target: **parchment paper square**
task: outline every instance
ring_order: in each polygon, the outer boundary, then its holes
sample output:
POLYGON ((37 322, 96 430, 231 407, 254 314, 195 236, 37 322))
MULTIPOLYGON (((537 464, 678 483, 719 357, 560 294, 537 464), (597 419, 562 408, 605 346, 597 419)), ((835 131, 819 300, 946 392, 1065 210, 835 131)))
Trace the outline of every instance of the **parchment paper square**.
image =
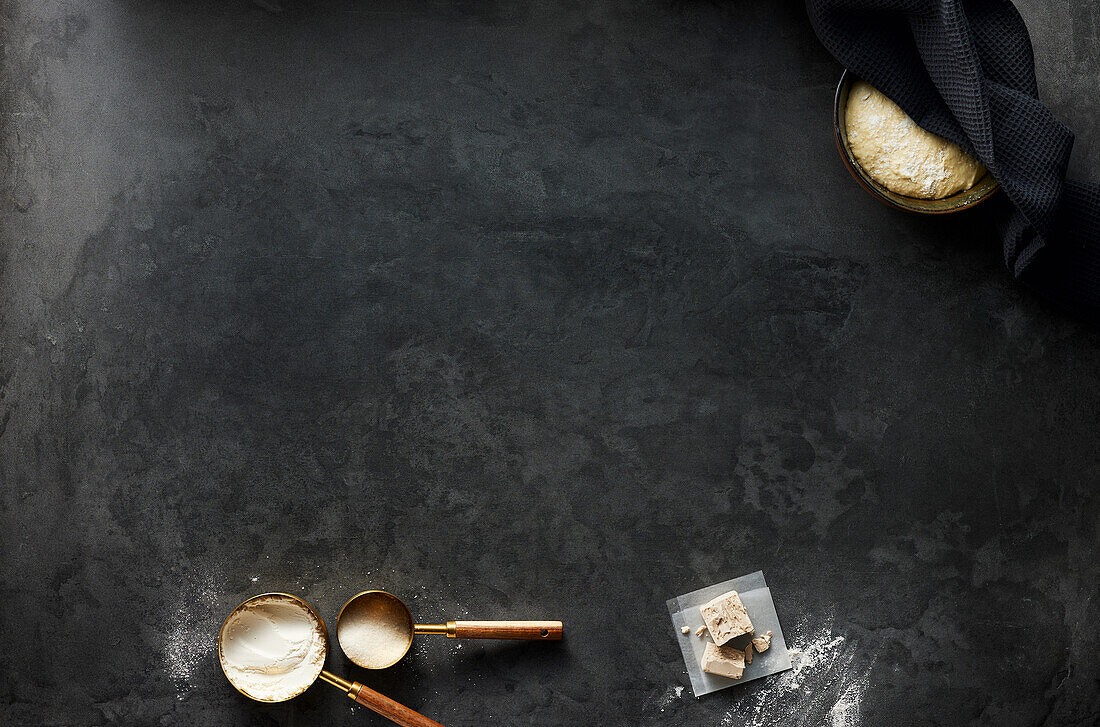
POLYGON ((696 697, 792 668, 790 658, 771 594, 761 570, 753 573, 694 591, 666 601, 671 618, 675 636, 680 646, 693 691, 696 697), (735 680, 701 671, 701 661, 705 645, 712 640, 706 631, 702 637, 695 635, 695 631, 704 624, 699 611, 699 606, 729 591, 737 591, 753 624, 755 633, 736 638, 725 644, 741 649, 755 636, 760 636, 772 630, 771 648, 762 654, 754 654, 752 664, 748 664, 741 679, 735 680), (689 634, 682 634, 682 626, 689 626, 689 634))

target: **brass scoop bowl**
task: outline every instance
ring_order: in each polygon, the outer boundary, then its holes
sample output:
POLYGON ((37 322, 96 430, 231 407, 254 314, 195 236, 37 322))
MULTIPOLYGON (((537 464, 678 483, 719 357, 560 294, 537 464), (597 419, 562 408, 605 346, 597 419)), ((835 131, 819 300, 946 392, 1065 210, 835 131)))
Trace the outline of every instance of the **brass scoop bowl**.
POLYGON ((364 668, 381 669, 397 663, 410 649, 414 634, 444 635, 450 638, 554 641, 563 639, 563 625, 561 621, 452 621, 437 625, 415 624, 409 608, 396 596, 382 590, 372 590, 359 593, 347 602, 341 610, 337 622, 337 637, 343 651, 352 662, 364 668))
POLYGON ((349 681, 324 670, 324 659, 327 655, 328 635, 323 619, 309 603, 294 595, 276 592, 257 595, 241 603, 230 613, 219 632, 218 645, 219 660, 224 674, 237 691, 251 699, 262 702, 283 702, 301 694, 319 678, 324 681, 344 691, 349 698, 403 727, 444 727, 437 722, 405 706, 358 682, 349 681), (227 667, 226 643, 236 637, 227 635, 228 627, 236 615, 258 599, 266 599, 292 605, 311 615, 316 624, 317 632, 320 636, 321 657, 310 680, 300 687, 276 698, 261 698, 249 693, 247 687, 237 683, 234 679, 235 674, 232 668, 227 667))

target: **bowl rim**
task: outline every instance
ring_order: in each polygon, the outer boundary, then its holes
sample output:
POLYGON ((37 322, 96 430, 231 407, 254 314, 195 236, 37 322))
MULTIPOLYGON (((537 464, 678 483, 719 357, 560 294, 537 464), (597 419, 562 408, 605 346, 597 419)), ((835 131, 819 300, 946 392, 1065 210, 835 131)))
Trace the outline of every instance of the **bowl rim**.
POLYGON ((858 163, 851 151, 847 139, 845 112, 847 95, 852 85, 858 80, 858 76, 846 68, 840 77, 834 97, 833 113, 834 136, 839 153, 849 172, 867 192, 880 201, 894 208, 919 214, 934 215, 950 214, 971 209, 994 195, 1001 188, 989 171, 972 187, 945 198, 930 200, 903 196, 888 189, 872 178, 858 163))

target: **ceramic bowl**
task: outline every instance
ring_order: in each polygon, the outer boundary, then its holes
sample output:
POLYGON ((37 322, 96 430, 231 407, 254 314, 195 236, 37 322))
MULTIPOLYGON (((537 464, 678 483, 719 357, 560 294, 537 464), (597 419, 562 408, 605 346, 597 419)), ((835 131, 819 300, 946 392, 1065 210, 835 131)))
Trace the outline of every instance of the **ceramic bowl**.
POLYGON ((863 170, 851 152, 847 137, 845 116, 850 89, 857 79, 847 69, 842 75, 836 91, 834 106, 834 128, 837 145, 842 158, 850 173, 868 193, 892 207, 921 214, 948 214, 970 209, 989 198, 999 189, 998 182, 988 173, 971 188, 942 199, 922 199, 903 196, 884 187, 863 170))

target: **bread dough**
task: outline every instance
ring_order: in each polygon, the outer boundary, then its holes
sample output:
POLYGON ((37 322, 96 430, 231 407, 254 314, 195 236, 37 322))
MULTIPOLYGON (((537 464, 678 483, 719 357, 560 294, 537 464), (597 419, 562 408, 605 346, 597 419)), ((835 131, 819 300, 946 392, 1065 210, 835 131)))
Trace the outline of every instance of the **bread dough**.
POLYGON ((850 89, 846 111, 846 130, 851 153, 865 172, 888 189, 903 196, 925 199, 938 199, 947 197, 974 186, 986 173, 984 166, 966 153, 957 145, 922 129, 893 102, 868 83, 858 80, 850 89))

